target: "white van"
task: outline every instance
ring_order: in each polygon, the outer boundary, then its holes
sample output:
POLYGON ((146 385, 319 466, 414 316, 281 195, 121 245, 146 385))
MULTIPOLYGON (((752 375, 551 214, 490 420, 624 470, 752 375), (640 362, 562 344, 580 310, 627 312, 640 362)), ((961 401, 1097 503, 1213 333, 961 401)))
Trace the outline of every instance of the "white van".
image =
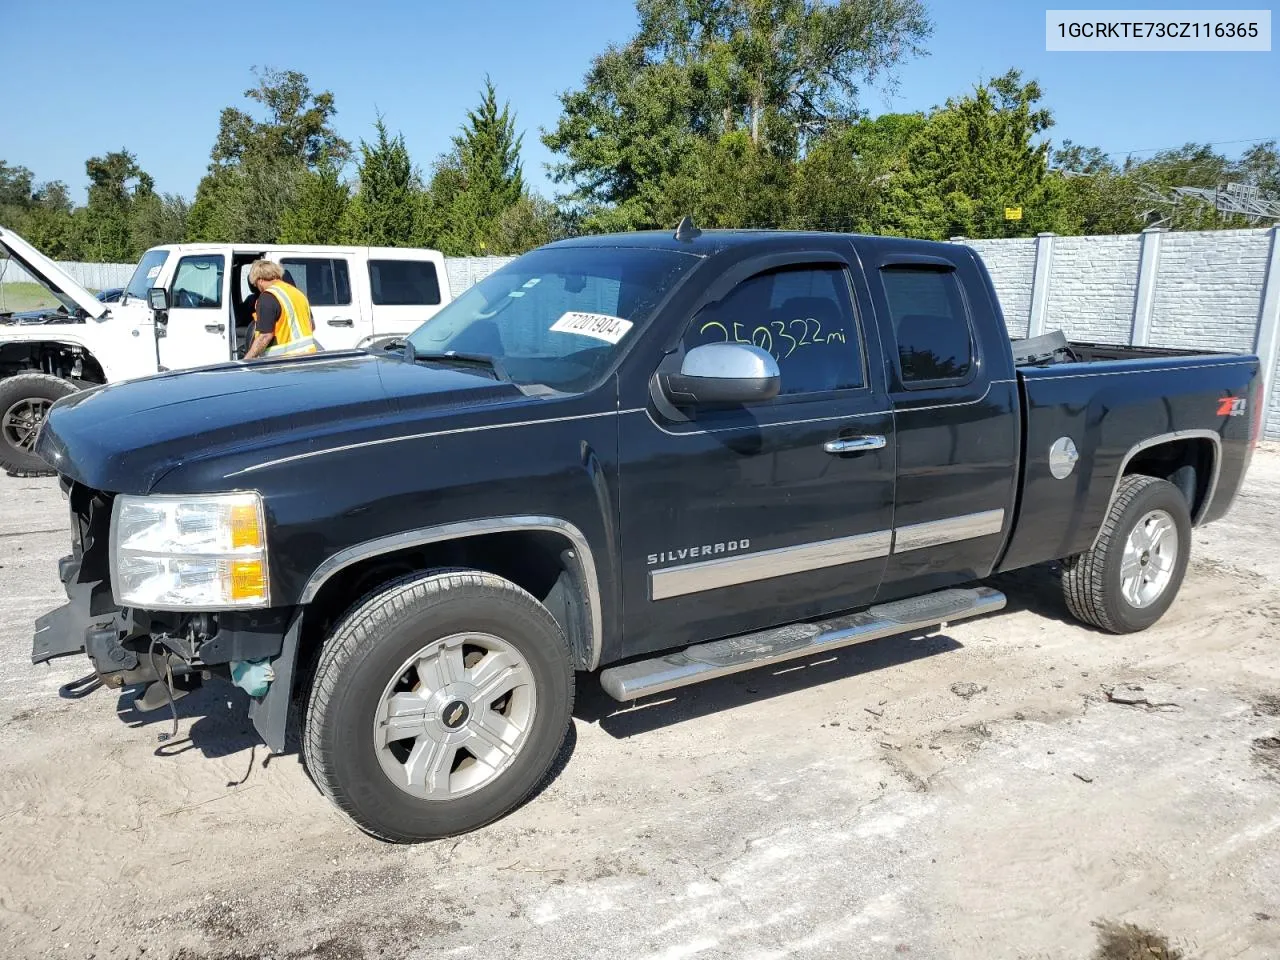
POLYGON ((266 258, 281 263, 287 279, 308 295, 317 339, 326 350, 360 348, 376 339, 408 334, 451 300, 444 257, 439 251, 420 248, 246 244, 183 244, 158 246, 145 252, 118 302, 102 302, 21 237, 0 226, 0 248, 46 286, 62 306, 22 317, 0 314, 0 465, 13 472, 45 472, 46 468, 30 450, 45 412, 55 399, 85 385, 132 379, 159 372, 209 365, 243 357, 253 316, 247 268, 255 259, 266 258), (167 292, 168 309, 157 311, 150 306, 149 293, 155 287, 167 292))

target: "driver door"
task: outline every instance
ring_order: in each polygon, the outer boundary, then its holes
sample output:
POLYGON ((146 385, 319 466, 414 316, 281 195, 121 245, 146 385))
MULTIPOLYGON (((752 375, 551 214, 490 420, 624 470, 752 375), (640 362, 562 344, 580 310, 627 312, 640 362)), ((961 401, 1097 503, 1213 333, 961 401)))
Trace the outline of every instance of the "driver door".
POLYGON ((157 329, 161 368, 173 370, 224 362, 231 358, 231 330, 235 329, 231 319, 225 255, 221 253, 183 255, 177 263, 170 289, 170 306, 166 323, 157 329))

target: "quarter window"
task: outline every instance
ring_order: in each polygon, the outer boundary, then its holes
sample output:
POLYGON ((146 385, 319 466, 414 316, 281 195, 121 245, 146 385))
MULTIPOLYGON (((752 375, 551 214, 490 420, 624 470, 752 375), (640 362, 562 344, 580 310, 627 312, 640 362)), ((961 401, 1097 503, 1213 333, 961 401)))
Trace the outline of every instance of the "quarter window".
POLYGON ((439 281, 434 264, 428 261, 406 260, 369 260, 369 267, 373 305, 437 305, 441 303, 439 281))
POLYGON ((865 379, 860 338, 846 275, 841 267, 786 267, 758 274, 733 289, 726 297, 703 308, 693 319, 684 337, 685 350, 711 342, 749 342, 768 351, 777 360, 781 376, 781 396, 863 387, 865 379))
POLYGON ((186 256, 180 260, 176 270, 171 301, 173 307, 188 309, 212 309, 221 307, 225 257, 219 254, 186 256))
POLYGON ((317 258, 283 258, 280 263, 285 272, 285 280, 302 290, 311 306, 330 306, 349 305, 351 301, 349 270, 347 262, 341 259, 317 258))
POLYGON ((902 380, 905 385, 964 379, 969 374, 973 361, 972 334, 955 271, 903 266, 884 267, 880 272, 898 347, 902 380))

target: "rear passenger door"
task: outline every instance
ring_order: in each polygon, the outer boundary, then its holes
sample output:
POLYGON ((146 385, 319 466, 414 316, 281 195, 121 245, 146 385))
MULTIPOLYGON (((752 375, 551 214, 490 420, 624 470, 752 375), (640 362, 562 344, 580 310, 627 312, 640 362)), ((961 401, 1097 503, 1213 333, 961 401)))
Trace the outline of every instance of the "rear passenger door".
POLYGON ((268 257, 280 263, 285 272, 285 280, 300 289, 307 297, 311 310, 315 335, 320 344, 327 350, 349 349, 372 333, 372 321, 368 305, 353 295, 352 280, 355 264, 351 255, 330 254, 281 250, 268 253, 268 257))
POLYGON ((443 305, 442 286, 448 282, 431 259, 397 257, 390 251, 384 252, 374 249, 369 254, 367 270, 374 335, 407 335, 436 313, 443 305))
POLYGON ((983 289, 982 278, 970 258, 958 251, 955 258, 889 253, 867 266, 869 283, 887 353, 898 450, 893 549, 878 599, 888 600, 978 579, 989 575, 1011 524, 1020 446, 1020 418, 1016 383, 994 334, 1001 329, 986 298, 969 297, 966 291, 983 289))

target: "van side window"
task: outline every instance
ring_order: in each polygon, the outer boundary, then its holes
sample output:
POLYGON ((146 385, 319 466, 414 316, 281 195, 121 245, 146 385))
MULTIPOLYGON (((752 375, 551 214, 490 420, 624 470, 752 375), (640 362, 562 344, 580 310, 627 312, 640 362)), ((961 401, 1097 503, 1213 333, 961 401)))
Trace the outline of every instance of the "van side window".
POLYGON ((171 303, 173 307, 184 309, 213 309, 222 307, 222 293, 225 258, 219 254, 184 256, 178 263, 172 288, 171 303))
POLYGON ((437 305, 441 303, 439 281, 434 264, 428 261, 408 260, 372 260, 368 261, 372 293, 372 304, 377 305, 437 305))
POLYGON ((285 272, 285 280, 300 289, 305 294, 311 306, 331 306, 348 305, 352 302, 348 264, 345 259, 313 258, 283 258, 280 263, 285 272))
POLYGON ((708 343, 728 341, 754 344, 770 353, 779 364, 782 396, 864 387, 865 379, 861 338, 845 272, 841 267, 816 265, 782 268, 761 273, 742 282, 719 301, 706 305, 693 319, 683 338, 686 350, 708 343))
POLYGON ((883 267, 880 273, 898 346, 902 382, 907 385, 959 380, 967 376, 973 364, 973 338, 967 312, 954 271, 929 267, 900 265, 883 267))

